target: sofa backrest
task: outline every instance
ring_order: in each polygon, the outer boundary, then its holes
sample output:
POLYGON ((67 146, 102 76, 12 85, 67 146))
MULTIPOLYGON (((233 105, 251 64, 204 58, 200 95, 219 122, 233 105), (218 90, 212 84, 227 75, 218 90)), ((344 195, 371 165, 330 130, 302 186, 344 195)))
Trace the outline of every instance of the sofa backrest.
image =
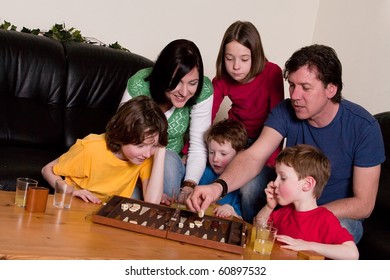
POLYGON ((41 185, 45 183, 40 173, 41 168, 67 150, 78 138, 82 138, 91 133, 103 133, 108 121, 116 111, 126 87, 127 80, 140 69, 152 66, 152 61, 139 55, 106 47, 74 42, 62 43, 50 38, 14 31, 0 30, 0 189, 14 189, 16 178, 22 176, 28 176, 38 180, 41 185))
POLYGON ((377 198, 373 216, 377 216, 381 218, 387 219, 387 216, 390 210, 390 202, 389 204, 390 196, 390 111, 374 115, 378 122, 380 126, 384 143, 386 160, 381 167, 381 174, 377 198))
POLYGON ((70 42, 64 44, 66 58, 68 69, 68 74, 65 95, 65 115, 64 120, 65 144, 67 148, 74 143, 76 139, 84 137, 91 132, 100 133, 105 132, 105 125, 117 109, 127 84, 127 80, 141 68, 149 67, 153 65, 151 61, 139 55, 127 52, 99 46, 70 42))
POLYGON ((13 31, 0 30, 0 56, 3 60, 0 64, 0 143, 9 142, 22 145, 34 145, 49 148, 54 146, 58 150, 58 144, 62 142, 62 149, 67 149, 74 143, 77 138, 81 138, 90 133, 102 133, 109 118, 115 113, 125 89, 128 78, 140 69, 153 65, 152 61, 136 54, 110 48, 83 43, 70 42, 62 43, 50 38, 13 31))
POLYGON ((389 169, 390 167, 390 111, 386 112, 379 113, 373 116, 377 119, 377 120, 380 126, 384 142, 386 159, 383 165, 388 167, 389 169))
POLYGON ((60 110, 57 107, 64 103, 67 77, 64 50, 61 43, 52 39, 13 31, 0 30, 0 55, 1 59, 0 66, 0 144, 5 143, 16 145, 24 145, 44 147, 49 148, 59 144, 62 138, 63 124, 60 110))

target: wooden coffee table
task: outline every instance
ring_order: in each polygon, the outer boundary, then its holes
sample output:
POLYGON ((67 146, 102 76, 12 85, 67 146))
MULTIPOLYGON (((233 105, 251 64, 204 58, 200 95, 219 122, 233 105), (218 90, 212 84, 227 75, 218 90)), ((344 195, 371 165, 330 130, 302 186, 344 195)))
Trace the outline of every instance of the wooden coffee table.
MULTIPOLYGON (((55 259, 115 259, 178 260, 241 259, 248 260, 263 259, 265 258, 255 253, 247 245, 242 255, 170 240, 100 224, 92 223, 92 216, 102 206, 84 202, 78 198, 74 198, 70 209, 59 209, 52 206, 54 196, 50 195, 45 213, 30 213, 19 207, 14 206, 15 192, 0 191, 0 259, 40 259, 44 260, 55 259)), ((310 252, 297 252, 280 248, 280 244, 276 242, 271 256, 265 259, 313 259, 324 258, 310 252)))

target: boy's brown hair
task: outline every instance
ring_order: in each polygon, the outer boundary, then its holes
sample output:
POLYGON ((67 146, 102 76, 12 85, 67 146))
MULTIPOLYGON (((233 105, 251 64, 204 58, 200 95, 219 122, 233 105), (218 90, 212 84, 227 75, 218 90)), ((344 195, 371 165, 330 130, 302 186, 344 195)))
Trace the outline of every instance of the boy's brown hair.
POLYGON ((245 128, 243 124, 238 121, 231 119, 224 119, 224 120, 214 123, 208 130, 205 135, 206 135, 205 140, 207 144, 208 144, 213 140, 220 144, 223 144, 227 142, 230 142, 233 148, 238 152, 244 149, 246 145, 247 141, 247 133, 245 128))
POLYGON ((314 187, 313 194, 317 200, 320 196, 330 176, 331 170, 331 166, 330 162, 326 156, 318 149, 313 146, 305 144, 301 144, 296 146, 288 147, 284 148, 278 155, 276 159, 276 164, 280 164, 282 163, 294 169, 300 180, 304 178, 309 176, 313 177, 316 181, 316 186, 314 187))
POLYGON ((134 145, 141 144, 146 139, 157 134, 159 135, 158 143, 162 146, 166 146, 168 141, 167 128, 168 130, 168 122, 162 110, 150 97, 144 96, 138 96, 121 105, 116 113, 107 124, 105 137, 108 149, 114 153, 119 151, 122 145, 132 144, 134 145))

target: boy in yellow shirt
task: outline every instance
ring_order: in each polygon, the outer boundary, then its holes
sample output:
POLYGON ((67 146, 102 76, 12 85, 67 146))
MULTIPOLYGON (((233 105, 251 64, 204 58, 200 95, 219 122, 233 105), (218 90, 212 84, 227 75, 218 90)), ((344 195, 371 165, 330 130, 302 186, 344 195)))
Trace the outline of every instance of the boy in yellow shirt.
POLYGON ((74 145, 65 153, 42 168, 42 175, 53 188, 57 180, 65 176, 65 180, 74 182, 77 186, 74 192, 74 196, 79 197, 86 202, 99 203, 110 196, 115 195, 130 197, 139 177, 141 182, 144 200, 153 203, 160 203, 163 190, 163 177, 165 150, 167 143, 167 121, 163 112, 153 100, 145 96, 140 96, 123 104, 107 125, 105 134, 91 134, 82 139, 78 139, 74 145))

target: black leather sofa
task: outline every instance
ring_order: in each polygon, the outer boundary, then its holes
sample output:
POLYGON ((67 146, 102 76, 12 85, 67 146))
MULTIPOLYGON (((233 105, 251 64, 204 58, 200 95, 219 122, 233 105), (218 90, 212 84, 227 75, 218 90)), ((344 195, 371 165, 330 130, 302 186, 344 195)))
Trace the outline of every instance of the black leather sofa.
POLYGON ((15 190, 16 177, 30 177, 38 180, 39 184, 47 186, 47 182, 41 177, 41 168, 47 163, 56 158, 68 149, 78 138, 82 138, 90 133, 100 133, 104 132, 106 124, 117 108, 126 86, 127 79, 139 69, 153 65, 152 61, 140 55, 111 48, 83 43, 70 42, 62 43, 50 38, 14 31, 0 30, 0 189, 7 190, 15 190))
POLYGON ((390 111, 377 114, 375 116, 380 125, 385 147, 386 160, 381 167, 381 175, 378 193, 375 207, 373 212, 369 218, 364 221, 364 233, 362 238, 358 245, 360 255, 360 259, 366 259, 373 260, 377 259, 386 260, 390 260, 390 220, 389 216, 390 212, 390 111))

